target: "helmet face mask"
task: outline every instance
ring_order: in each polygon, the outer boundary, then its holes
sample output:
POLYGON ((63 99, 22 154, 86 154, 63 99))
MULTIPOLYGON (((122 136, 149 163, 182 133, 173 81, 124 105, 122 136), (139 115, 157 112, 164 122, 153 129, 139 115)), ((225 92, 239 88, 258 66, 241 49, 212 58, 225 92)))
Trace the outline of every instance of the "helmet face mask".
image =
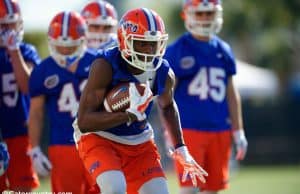
POLYGON ((59 65, 64 68, 72 64, 76 60, 80 59, 84 53, 86 46, 85 47, 86 31, 86 27, 85 23, 83 19, 80 15, 75 12, 61 12, 55 16, 52 20, 49 26, 48 35, 48 42, 49 50, 50 54, 57 63, 59 65))
POLYGON ((205 37, 210 37, 216 34, 221 30, 223 22, 222 9, 221 2, 218 0, 187 0, 184 5, 183 12, 183 17, 185 22, 185 26, 188 31, 193 34, 198 36, 205 37), (210 17, 206 17, 210 19, 208 19, 202 20, 204 19, 199 19, 201 14, 206 14, 212 16, 210 17))
POLYGON ((147 9, 138 9, 132 10, 128 12, 123 16, 119 25, 118 34, 119 43, 121 54, 124 60, 132 66, 143 71, 154 71, 159 68, 162 62, 162 58, 165 52, 166 47, 168 38, 168 34, 166 34, 163 22, 161 18, 154 11, 147 9))
POLYGON ((118 21, 117 20, 117 13, 113 5, 105 1, 92 1, 85 6, 82 11, 81 14, 86 21, 86 22, 88 26, 87 39, 88 47, 93 48, 99 48, 103 44, 111 39, 116 37, 116 29, 118 21))
MULTIPOLYGON (((16 33, 18 41, 20 42, 23 40, 24 32, 23 25, 23 21, 19 5, 18 5, 17 1, 13 0, 0 0, 0 35, 7 32, 8 31, 13 31, 16 33)), ((0 45, 2 44, 1 42, 0 45)))
POLYGON ((88 47, 93 48, 98 48, 100 47, 111 39, 113 38, 116 39, 116 35, 115 31, 116 27, 114 26, 107 25, 89 24, 88 27, 87 37, 87 41, 88 47))

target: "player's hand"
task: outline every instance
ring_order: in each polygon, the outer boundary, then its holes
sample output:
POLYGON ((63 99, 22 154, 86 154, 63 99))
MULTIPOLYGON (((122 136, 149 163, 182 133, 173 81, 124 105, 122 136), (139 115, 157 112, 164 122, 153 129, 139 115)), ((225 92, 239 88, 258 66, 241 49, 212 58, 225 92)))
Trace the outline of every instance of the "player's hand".
POLYGON ((4 142, 0 142, 0 176, 2 176, 6 171, 7 170, 10 158, 7 148, 7 146, 4 142))
POLYGON ((19 47, 21 43, 21 41, 19 37, 17 32, 14 30, 6 30, 8 31, 4 31, 1 35, 2 42, 7 49, 10 50, 17 50, 19 47))
POLYGON ((40 175, 43 176, 48 176, 52 167, 51 163, 50 162, 47 157, 43 154, 39 146, 37 146, 33 148, 27 154, 31 157, 35 171, 40 175))
POLYGON ((237 153, 236 154, 236 160, 243 160, 245 158, 247 151, 248 144, 247 140, 245 136, 244 130, 234 130, 233 133, 233 137, 236 148, 237 153))
POLYGON ((197 185, 197 179, 204 183, 206 182, 205 177, 206 176, 208 176, 208 173, 200 166, 197 163, 190 154, 186 146, 181 146, 181 147, 176 148, 174 152, 170 151, 171 152, 170 155, 183 166, 184 170, 182 178, 182 180, 180 181, 184 182, 186 181, 188 176, 191 178, 193 186, 196 187, 197 185))
MULTIPOLYGON (((146 118, 146 114, 144 113, 147 108, 149 104, 152 100, 153 99, 153 95, 151 90, 149 81, 147 81, 145 89, 143 95, 140 95, 140 94, 135 85, 135 83, 130 83, 129 88, 129 92, 130 106, 126 111, 127 113, 132 114, 136 117, 136 120, 141 121, 145 120, 146 118)), ((130 114, 129 117, 131 116, 130 114)))

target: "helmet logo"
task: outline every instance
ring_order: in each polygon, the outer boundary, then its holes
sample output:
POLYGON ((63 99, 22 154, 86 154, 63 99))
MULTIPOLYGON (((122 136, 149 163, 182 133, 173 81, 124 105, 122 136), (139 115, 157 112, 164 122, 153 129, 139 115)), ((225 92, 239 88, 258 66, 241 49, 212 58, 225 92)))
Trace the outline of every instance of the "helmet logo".
POLYGON ((82 16, 87 18, 92 16, 92 13, 89 11, 83 11, 82 16))
POLYGON ((120 24, 123 28, 125 30, 129 30, 131 32, 136 33, 138 30, 138 25, 133 23, 129 21, 125 21, 125 23, 123 19, 120 24))

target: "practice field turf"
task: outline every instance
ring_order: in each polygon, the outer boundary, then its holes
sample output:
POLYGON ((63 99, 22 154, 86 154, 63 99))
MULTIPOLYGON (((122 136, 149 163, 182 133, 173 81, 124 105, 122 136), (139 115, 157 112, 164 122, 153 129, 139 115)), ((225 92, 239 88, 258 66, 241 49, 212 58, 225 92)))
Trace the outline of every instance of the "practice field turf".
MULTIPOLYGON (((261 167, 245 167, 241 168, 238 172, 233 174, 231 180, 231 188, 226 191, 220 193, 223 194, 300 194, 300 165, 298 166, 283 166, 261 167)), ((171 194, 177 194, 178 189, 177 182, 176 178, 172 172, 167 174, 171 194)), ((40 188, 35 191, 50 191, 50 187, 48 179, 45 179, 41 181, 42 184, 40 188)))
MULTIPOLYGON (((223 192, 220 192, 220 194, 300 194, 300 166, 274 166, 272 167, 246 167, 242 168, 237 172, 233 174, 230 181, 231 187, 227 190, 223 192)), ((168 174, 169 181, 169 185, 171 194, 177 194, 178 188, 175 178, 172 174, 168 174)))

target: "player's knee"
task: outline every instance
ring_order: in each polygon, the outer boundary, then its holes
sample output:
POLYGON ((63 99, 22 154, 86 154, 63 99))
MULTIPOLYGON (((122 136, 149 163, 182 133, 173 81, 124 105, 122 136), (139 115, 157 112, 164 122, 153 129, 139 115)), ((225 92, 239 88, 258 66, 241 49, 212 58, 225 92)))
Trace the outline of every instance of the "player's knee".
POLYGON ((117 187, 114 185, 106 185, 106 186, 101 188, 101 193, 104 194, 125 194, 126 192, 126 191, 125 187, 117 187))
POLYGON ((152 193, 159 194, 169 194, 166 181, 165 178, 161 177, 157 178, 155 178, 143 184, 139 190, 139 194, 154 194, 152 193))
POLYGON ((124 176, 122 172, 118 171, 107 171, 98 176, 96 180, 99 187, 100 187, 101 193, 102 194, 125 194, 126 192, 126 181, 124 176))

